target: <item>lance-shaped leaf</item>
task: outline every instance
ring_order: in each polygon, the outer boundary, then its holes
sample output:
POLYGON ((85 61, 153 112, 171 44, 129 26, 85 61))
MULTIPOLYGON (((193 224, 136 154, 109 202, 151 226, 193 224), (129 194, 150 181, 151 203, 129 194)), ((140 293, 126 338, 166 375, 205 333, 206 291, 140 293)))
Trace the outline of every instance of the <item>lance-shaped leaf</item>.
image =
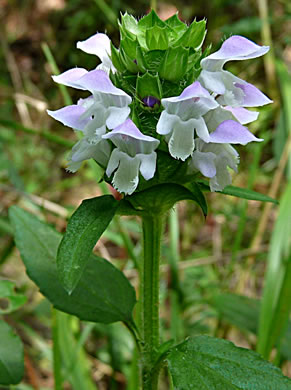
MULTIPOLYGON (((279 202, 275 199, 268 196, 252 190, 251 190, 230 185, 225 187, 222 191, 219 191, 219 193, 223 194, 237 197, 249 200, 255 200, 265 202, 270 202, 275 204, 279 204, 279 202)), ((207 182, 203 180, 199 180, 199 182, 198 183, 202 190, 208 191, 211 189, 210 188, 207 182)))
POLYGON ((122 321, 127 323, 132 322, 132 311, 136 301, 135 291, 121 271, 120 271, 109 262, 99 257, 92 255, 86 265, 79 282, 70 296, 59 281, 56 264, 56 258, 58 246, 61 240, 61 235, 49 226, 40 221, 36 217, 16 206, 12 206, 9 211, 10 219, 15 231, 15 241, 25 265, 28 275, 39 288, 41 292, 57 309, 76 316, 85 321, 108 323, 122 321))
POLYGON ((93 249, 99 239, 108 226, 115 214, 118 207, 118 202, 110 195, 103 196, 84 200, 77 210, 73 214, 68 223, 66 231, 58 249, 57 260, 57 264, 59 277, 67 291, 71 293, 76 286, 80 278, 93 249))
POLYGON ((15 334, 10 326, 4 321, 0 320, 0 382, 1 385, 11 385, 19 383, 21 381, 24 374, 24 359, 23 346, 21 341, 19 337, 15 334))
POLYGON ((182 390, 196 389, 203 390, 291 390, 291 380, 283 375, 280 369, 268 362, 263 360, 260 355, 250 350, 237 347, 229 341, 214 338, 207 336, 197 336, 184 342, 171 350, 167 358, 170 372, 172 376, 175 389, 182 390))

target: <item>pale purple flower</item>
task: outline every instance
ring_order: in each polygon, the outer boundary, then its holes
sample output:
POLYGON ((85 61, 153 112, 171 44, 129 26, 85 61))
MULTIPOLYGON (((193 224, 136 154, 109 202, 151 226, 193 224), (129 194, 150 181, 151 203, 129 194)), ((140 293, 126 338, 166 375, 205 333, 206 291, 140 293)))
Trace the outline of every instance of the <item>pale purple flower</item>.
POLYGON ((207 143, 209 139, 209 132, 203 117, 208 111, 220 106, 204 87, 197 81, 187 87, 179 96, 162 99, 162 104, 165 109, 161 114, 157 126, 157 133, 167 136, 168 143, 171 156, 177 159, 186 160, 192 153, 195 147, 194 137, 195 133, 207 143))
POLYGON ((105 161, 105 154, 109 159, 110 147, 108 141, 102 140, 102 135, 106 134, 106 129, 113 129, 120 125, 128 118, 130 111, 129 105, 131 102, 131 97, 122 90, 115 87, 105 72, 101 70, 95 70, 88 72, 84 69, 76 68, 65 72, 58 76, 52 77, 56 82, 79 89, 88 90, 92 95, 85 99, 80 99, 77 105, 70 105, 55 111, 48 111, 48 114, 65 125, 82 132, 85 137, 74 146, 71 157, 68 169, 75 172, 79 167, 82 161, 92 157, 103 166, 106 166, 105 161), (100 157, 98 159, 98 153, 102 150, 100 157))
POLYGON ((201 60, 202 71, 198 79, 203 86, 217 95, 217 101, 223 105, 235 107, 256 107, 271 103, 272 101, 253 85, 235 76, 230 72, 223 70, 224 64, 229 61, 244 60, 259 57, 268 52, 269 46, 260 46, 249 40, 240 36, 233 36, 224 41, 220 49, 216 52, 201 60))
POLYGON ((106 73, 101 70, 95 70, 88 72, 80 68, 76 68, 65 72, 57 76, 53 76, 54 81, 58 83, 73 87, 78 89, 87 90, 93 95, 86 99, 82 99, 78 105, 71 105, 55 111, 47 111, 55 119, 61 121, 64 125, 78 129, 83 131, 86 136, 94 140, 105 133, 106 128, 113 129, 125 121, 130 113, 129 105, 132 101, 131 97, 122 90, 114 86, 106 73), (78 126, 82 122, 86 125, 81 129, 72 125, 72 119, 69 117, 75 118, 78 126))
POLYGON ((77 42, 77 48, 78 48, 87 53, 96 55, 101 61, 101 64, 96 67, 102 70, 109 74, 110 70, 115 74, 116 70, 112 63, 110 56, 111 56, 111 42, 109 38, 106 34, 101 33, 97 33, 86 40, 77 42))
POLYGON ((117 147, 114 148, 110 157, 106 171, 107 176, 110 177, 114 171, 114 175, 111 183, 119 192, 131 195, 138 186, 139 178, 139 173, 143 176, 145 180, 150 180, 154 176, 156 168, 156 152, 154 151, 158 146, 160 142, 155 138, 142 134, 132 121, 131 119, 127 119, 124 123, 119 126, 112 131, 101 137, 104 139, 109 139, 117 147))
POLYGON ((209 181, 211 191, 222 191, 227 185, 231 184, 231 178, 228 167, 237 172, 237 165, 239 162, 239 156, 235 149, 231 145, 227 144, 206 143, 200 139, 196 139, 196 147, 189 164, 189 172, 199 171, 206 177, 210 178, 210 183, 209 181))

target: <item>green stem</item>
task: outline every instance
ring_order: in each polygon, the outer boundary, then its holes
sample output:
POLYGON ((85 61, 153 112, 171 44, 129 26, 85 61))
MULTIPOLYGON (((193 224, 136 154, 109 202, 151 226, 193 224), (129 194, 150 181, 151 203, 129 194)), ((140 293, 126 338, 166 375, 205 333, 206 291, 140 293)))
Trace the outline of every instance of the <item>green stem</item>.
POLYGON ((57 390, 62 390, 62 384, 63 380, 61 370, 61 354, 59 344, 59 331, 58 320, 59 320, 57 311, 53 308, 52 309, 52 326, 53 348, 53 353, 54 383, 55 381, 54 389, 57 390))
POLYGON ((144 344, 142 354, 142 370, 143 390, 157 390, 158 382, 158 373, 153 374, 152 369, 156 360, 159 346, 159 266, 161 239, 163 223, 162 215, 144 216, 142 220, 143 234, 144 262, 143 272, 142 305, 143 335, 143 340, 144 344))

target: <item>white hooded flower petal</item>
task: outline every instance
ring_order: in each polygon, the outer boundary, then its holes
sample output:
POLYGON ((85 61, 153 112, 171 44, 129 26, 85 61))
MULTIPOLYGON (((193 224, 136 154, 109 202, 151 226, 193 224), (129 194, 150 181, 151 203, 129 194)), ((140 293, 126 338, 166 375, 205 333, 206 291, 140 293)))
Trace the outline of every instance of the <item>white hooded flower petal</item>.
MULTIPOLYGON (((208 128, 210 134, 207 142, 217 143, 246 144, 250 142, 255 141, 259 142, 263 139, 256 138, 246 127, 239 123, 233 113, 237 113, 237 109, 229 108, 224 108, 220 106, 217 108, 208 112, 204 117, 205 122, 208 128)), ((241 122, 245 121, 245 123, 249 121, 251 115, 249 110, 240 109, 245 111, 239 111, 239 115, 241 122)))
POLYGON ((240 36, 232 36, 224 42, 219 50, 205 58, 201 62, 202 71, 198 79, 204 87, 218 95, 219 95, 218 102, 223 105, 227 105, 237 107, 255 107, 271 103, 272 101, 254 86, 228 72, 223 69, 224 64, 229 61, 238 60, 244 60, 259 57, 265 54, 269 50, 269 46, 260 46, 249 40, 240 36))
POLYGON ((182 122, 179 117, 172 129, 171 135, 168 143, 169 147, 169 151, 172 157, 184 161, 192 154, 195 145, 194 140, 194 126, 191 126, 192 120, 186 122, 182 122))
POLYGON ((97 100, 101 101, 101 99, 109 105, 110 103, 114 101, 115 105, 119 107, 130 104, 131 102, 131 97, 122 90, 114 86, 109 77, 103 70, 96 69, 88 72, 84 69, 80 68, 74 68, 56 76, 52 76, 54 81, 61 84, 75 88, 90 91, 97 100))
POLYGON ((165 135, 169 135, 167 139, 169 143, 169 153, 175 158, 184 161, 191 155, 195 147, 194 138, 195 129, 199 137, 208 142, 209 137, 209 133, 203 117, 207 112, 219 106, 219 105, 206 89, 202 87, 200 83, 196 81, 185 89, 180 96, 178 96, 162 99, 162 104, 165 108, 160 117, 157 126, 157 133, 165 135))
POLYGON ((106 34, 100 33, 96 33, 96 34, 84 41, 77 42, 77 48, 89 54, 93 54, 97 56, 101 60, 101 64, 96 68, 102 70, 109 74, 110 70, 114 72, 116 71, 115 67, 114 67, 110 58, 111 54, 111 42, 109 38, 106 34))
POLYGON ((111 155, 106 173, 109 177, 114 170, 115 172, 112 181, 114 188, 121 193, 123 193, 131 195, 135 190, 137 186, 139 181, 139 177, 140 161, 137 156, 133 157, 129 156, 125 153, 116 148, 113 151, 111 155))
POLYGON ((139 171, 146 180, 150 180, 154 175, 156 168, 156 153, 153 151, 159 146, 159 140, 149 136, 143 135, 131 120, 127 119, 124 123, 112 131, 102 136, 103 139, 110 139, 116 147, 113 151, 110 157, 106 171, 107 176, 111 176, 115 171, 112 181, 113 186, 120 192, 127 194, 132 194, 138 186, 139 178, 139 171))
POLYGON ((92 95, 86 99, 80 99, 77 106, 70 106, 54 112, 48 112, 51 116, 69 126, 71 122, 76 126, 70 126, 82 131, 93 142, 105 133, 105 126, 112 129, 118 126, 126 120, 130 112, 129 104, 131 103, 131 97, 122 90, 115 87, 105 72, 101 70, 96 70, 88 72, 76 68, 55 77, 56 82, 77 88, 90 91, 92 95), (72 119, 69 118, 69 109, 72 113, 72 119), (78 113, 80 113, 80 117, 78 119, 78 113))
POLYGON ((205 143, 202 139, 196 139, 196 149, 193 154, 189 167, 190 172, 197 170, 210 179, 210 187, 211 191, 222 191, 226 186, 231 184, 231 178, 228 167, 237 172, 237 165, 239 162, 239 156, 235 149, 228 144, 205 143))
POLYGON ((84 90, 87 88, 82 87, 76 83, 74 82, 78 80, 83 76, 89 72, 85 69, 81 68, 73 68, 71 69, 66 71, 59 75, 53 75, 52 78, 56 83, 75 88, 84 90))
POLYGON ((215 143, 219 143, 225 144, 223 143, 240 144, 245 145, 250 142, 256 141, 259 142, 263 141, 263 139, 259 139, 252 134, 247 128, 236 121, 232 120, 226 120, 219 125, 214 132, 211 133, 209 138, 210 142, 215 143))
POLYGON ((143 134, 135 125, 131 119, 128 119, 112 131, 108 133, 101 138, 106 139, 110 139, 116 147, 118 147, 120 150, 129 155, 134 156, 137 154, 149 154, 153 152, 159 145, 160 141, 155 138, 143 134))
POLYGON ((205 176, 209 178, 213 178, 216 174, 216 165, 215 167, 216 154, 215 154, 211 152, 202 152, 198 150, 195 150, 192 156, 192 165, 198 170, 205 176))
POLYGON ((87 139, 83 138, 74 145, 72 149, 71 156, 67 169, 72 172, 76 172, 80 167, 82 162, 91 158, 93 158, 97 163, 103 167, 106 167, 110 157, 111 149, 109 142, 104 140, 100 139, 100 141, 95 144, 89 143, 87 139))
POLYGON ((85 118, 83 119, 82 115, 84 114, 85 110, 86 109, 78 105, 69 105, 71 106, 67 106, 55 111, 47 110, 48 115, 64 124, 64 125, 72 128, 78 130, 83 130, 83 128, 87 125, 90 120, 89 118, 85 118))
POLYGON ((258 116, 259 116, 259 112, 255 111, 250 111, 242 107, 233 107, 227 106, 223 108, 231 112, 236 119, 242 124, 247 124, 257 120, 258 116))
POLYGON ((256 44, 250 40, 242 36, 234 35, 224 41, 220 49, 214 53, 203 59, 201 62, 203 69, 207 69, 213 71, 220 70, 225 63, 229 61, 244 60, 255 58, 259 57, 265 54, 269 51, 269 46, 260 46, 256 44))
POLYGON ((140 165, 140 172, 142 176, 143 176, 145 180, 149 180, 153 178, 155 173, 156 167, 157 153, 153 152, 149 154, 138 154, 137 156, 139 159, 141 164, 140 165))

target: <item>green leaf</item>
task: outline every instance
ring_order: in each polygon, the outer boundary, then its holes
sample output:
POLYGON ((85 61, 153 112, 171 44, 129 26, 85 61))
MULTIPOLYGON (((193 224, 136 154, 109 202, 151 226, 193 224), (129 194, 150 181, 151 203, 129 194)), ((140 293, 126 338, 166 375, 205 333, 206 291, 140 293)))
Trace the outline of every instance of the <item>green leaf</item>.
POLYGON ((59 247, 57 257, 57 265, 59 277, 67 291, 72 292, 79 280, 85 267, 94 246, 108 226, 115 214, 119 204, 112 195, 105 195, 98 197, 84 200, 77 210, 73 214, 68 223, 67 228, 59 247))
POLYGON ((196 182, 191 182, 193 183, 187 183, 185 186, 186 188, 190 190, 190 192, 194 195, 197 200, 198 198, 198 203, 200 206, 203 212, 204 216, 207 216, 208 212, 208 209, 206 200, 199 186, 196 182))
POLYGON ((169 46, 168 32, 168 28, 162 27, 160 27, 156 25, 146 30, 146 43, 149 50, 166 50, 169 46))
MULTIPOLYGON (((242 188, 233 186, 226 186, 223 191, 219 191, 219 193, 223 194, 237 197, 250 200, 255 200, 265 202, 270 202, 276 204, 280 204, 277 200, 272 198, 268 196, 249 189, 242 188)), ((207 191, 211 191, 207 182, 203 180, 199 180, 198 183, 202 189, 206 190, 207 191)))
POLYGON ((173 81, 177 81, 181 79, 185 74, 187 70, 188 59, 189 53, 189 49, 184 48, 180 46, 174 48, 170 48, 166 51, 165 55, 162 60, 159 69, 159 73, 160 77, 166 80, 173 81))
POLYGON ((170 372, 172 376, 175 389, 180 390, 253 390, 291 390, 291 380, 283 375, 281 370, 264 360, 256 352, 246 349, 237 347, 229 341, 214 338, 207 336, 197 336, 184 342, 171 350, 167 358, 170 372))
POLYGON ((203 20, 198 22, 194 21, 192 23, 187 30, 183 35, 176 43, 177 46, 190 47, 194 48, 195 50, 199 49, 203 43, 206 33, 206 22, 207 21, 203 20))
POLYGON ((19 383, 21 381, 24 374, 24 357, 23 346, 21 341, 19 337, 15 334, 10 326, 4 321, 0 319, 0 385, 11 385, 19 383))
POLYGON ((40 221, 36 217, 16 206, 12 206, 9 211, 11 221, 15 230, 15 241, 27 270, 27 274, 36 284, 44 296, 59 310, 76 316, 85 321, 108 323, 119 321, 130 322, 132 318, 132 311, 136 301, 134 289, 123 274, 109 262, 99 257, 91 255, 78 284, 70 296, 59 280, 55 261, 59 244, 61 240, 61 235, 49 226, 40 221))
POLYGON ((147 72, 141 76, 137 76, 137 85, 136 89, 138 96, 142 99, 146 97, 151 96, 158 98, 156 99, 161 99, 162 95, 162 90, 160 81, 158 75, 153 76, 153 75, 147 72))
POLYGON ((280 337, 287 324, 288 319, 291 307, 290 308, 291 263, 291 243, 290 239, 291 235, 291 205, 290 201, 291 193, 291 182, 290 180, 281 198, 278 217, 273 230, 271 239, 270 248, 267 260, 267 268, 261 308, 259 333, 257 349, 267 359, 274 345, 280 337))
POLYGON ((7 307, 3 308, 0 307, 0 314, 5 314, 10 313, 16 310, 25 304, 27 300, 26 296, 18 294, 14 291, 14 283, 8 280, 0 280, 0 302, 7 303, 7 307))
POLYGON ((134 194, 125 198, 127 200, 133 205, 133 207, 139 211, 144 211, 144 213, 153 214, 162 214, 167 211, 172 207, 179 201, 184 200, 191 200, 196 202, 201 208, 204 214, 205 209, 205 205, 201 199, 201 193, 203 197, 202 191, 190 190, 180 185, 172 183, 173 184, 159 184, 142 191, 134 193, 134 194))

